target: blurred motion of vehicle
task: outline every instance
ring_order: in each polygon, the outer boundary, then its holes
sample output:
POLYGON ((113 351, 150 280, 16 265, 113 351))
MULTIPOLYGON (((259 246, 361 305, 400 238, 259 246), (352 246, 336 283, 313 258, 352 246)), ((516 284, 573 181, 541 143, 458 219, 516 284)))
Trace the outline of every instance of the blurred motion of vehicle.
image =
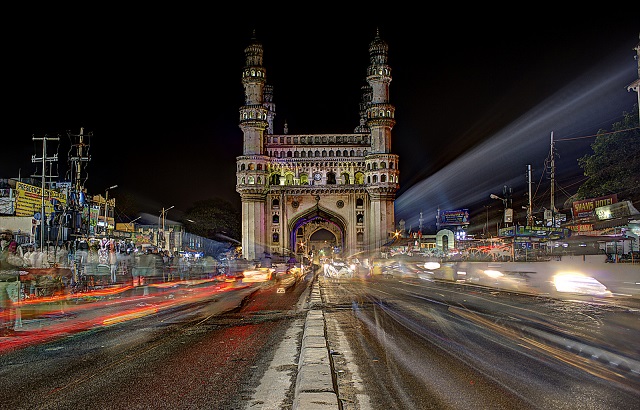
POLYGON ((347 264, 347 263, 340 261, 333 261, 324 264, 324 276, 330 278, 353 278, 354 274, 354 267, 347 264))
POLYGON ((244 270, 242 273, 243 276, 242 281, 246 283, 259 282, 265 282, 274 279, 274 275, 275 269, 266 267, 258 267, 254 269, 244 270))
POLYGON ((555 287, 558 292, 570 293, 584 295, 602 296, 604 297, 611 296, 612 292, 604 285, 596 279, 579 273, 562 273, 554 276, 553 280, 555 287))

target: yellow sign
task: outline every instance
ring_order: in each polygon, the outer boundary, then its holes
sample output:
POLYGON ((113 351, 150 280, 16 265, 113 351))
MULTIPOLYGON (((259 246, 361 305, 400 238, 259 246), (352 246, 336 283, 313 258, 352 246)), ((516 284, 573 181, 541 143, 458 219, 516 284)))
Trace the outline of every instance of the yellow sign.
MULTIPOLYGON (((16 216, 33 216, 35 213, 42 212, 42 188, 32 185, 26 184, 21 182, 17 182, 15 190, 16 192, 16 216)), ((58 200, 62 206, 66 205, 66 198, 65 194, 56 191, 45 189, 44 192, 44 198, 45 214, 50 215, 53 211, 53 205, 51 200, 54 199, 58 200)))

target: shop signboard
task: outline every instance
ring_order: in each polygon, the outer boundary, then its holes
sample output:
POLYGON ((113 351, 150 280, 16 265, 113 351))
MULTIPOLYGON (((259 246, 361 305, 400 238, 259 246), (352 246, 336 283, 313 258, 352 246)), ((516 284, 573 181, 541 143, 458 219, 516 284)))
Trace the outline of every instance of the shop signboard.
MULTIPOLYGON (((16 201, 15 216, 34 216, 35 213, 42 211, 43 189, 40 187, 17 181, 15 189, 16 195, 16 201)), ((48 189, 44 189, 44 203, 45 213, 47 216, 54 212, 54 203, 59 203, 62 207, 66 206, 66 194, 48 189)))
POLYGON ((573 217, 577 219, 588 218, 594 217, 596 208, 605 206, 613 204, 618 202, 617 198, 617 194, 614 194, 606 196, 600 197, 587 199, 580 201, 574 201, 572 207, 573 217))

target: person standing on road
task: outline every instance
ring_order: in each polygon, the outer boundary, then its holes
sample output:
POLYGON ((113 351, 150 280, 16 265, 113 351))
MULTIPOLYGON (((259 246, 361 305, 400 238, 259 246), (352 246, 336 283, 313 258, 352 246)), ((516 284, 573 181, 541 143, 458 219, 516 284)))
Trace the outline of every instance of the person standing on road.
POLYGON ((109 243, 109 253, 108 260, 110 267, 111 283, 115 284, 117 281, 117 266, 118 262, 117 260, 116 247, 115 240, 111 239, 109 243))

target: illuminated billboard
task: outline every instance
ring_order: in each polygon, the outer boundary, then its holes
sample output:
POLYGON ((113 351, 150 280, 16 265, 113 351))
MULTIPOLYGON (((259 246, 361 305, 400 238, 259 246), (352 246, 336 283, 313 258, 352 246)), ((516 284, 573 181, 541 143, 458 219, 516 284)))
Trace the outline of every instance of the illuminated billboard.
POLYGON ((590 218, 595 216, 595 210, 596 208, 614 204, 618 202, 616 194, 595 198, 592 198, 573 202, 572 209, 574 218, 590 218))
POLYGON ((440 225, 469 225, 469 213, 468 209, 461 209, 459 210, 439 211, 439 221, 440 225))

